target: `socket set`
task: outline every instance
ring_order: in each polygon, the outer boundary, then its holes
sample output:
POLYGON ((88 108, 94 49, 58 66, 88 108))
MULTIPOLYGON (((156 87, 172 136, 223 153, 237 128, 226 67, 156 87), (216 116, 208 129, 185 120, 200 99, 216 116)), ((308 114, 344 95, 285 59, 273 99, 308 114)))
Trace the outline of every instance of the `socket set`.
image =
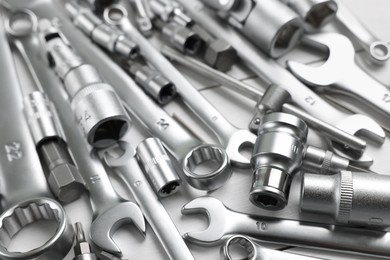
POLYGON ((390 259, 390 197, 386 155, 389 148, 390 89, 386 71, 389 67, 390 43, 378 38, 362 18, 352 12, 359 10, 346 0, 127 0, 1 0, 0 5, 0 74, 4 87, 0 89, 0 164, 0 259, 37 259, 93 260, 160 259, 182 260, 201 259, 390 259))

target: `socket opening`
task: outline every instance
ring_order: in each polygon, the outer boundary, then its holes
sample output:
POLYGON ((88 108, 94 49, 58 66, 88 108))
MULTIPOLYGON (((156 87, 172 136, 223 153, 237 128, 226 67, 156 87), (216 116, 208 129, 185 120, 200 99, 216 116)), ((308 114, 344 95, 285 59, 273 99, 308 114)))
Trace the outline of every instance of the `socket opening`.
POLYGON ((167 104, 168 103, 175 97, 176 93, 176 88, 174 84, 170 83, 168 83, 162 87, 159 93, 158 102, 163 105, 167 104))
POLYGON ((282 49, 287 49, 290 45, 294 37, 300 30, 299 26, 298 26, 294 24, 288 24, 282 28, 277 37, 275 44, 275 48, 282 49))
POLYGON ((195 34, 190 36, 186 39, 186 40, 184 44, 184 50, 188 53, 192 55, 197 53, 199 50, 201 46, 202 42, 201 38, 195 34))
POLYGON ((125 134, 129 127, 129 123, 125 120, 121 119, 110 119, 98 125, 95 129, 90 135, 92 136, 91 140, 91 144, 92 146, 102 148, 107 147, 117 142, 125 134))
POLYGON ((312 8, 308 13, 305 19, 305 22, 311 25, 313 28, 318 29, 320 28, 333 19, 336 14, 338 8, 336 3, 330 2, 327 2, 319 4, 313 6, 312 8))

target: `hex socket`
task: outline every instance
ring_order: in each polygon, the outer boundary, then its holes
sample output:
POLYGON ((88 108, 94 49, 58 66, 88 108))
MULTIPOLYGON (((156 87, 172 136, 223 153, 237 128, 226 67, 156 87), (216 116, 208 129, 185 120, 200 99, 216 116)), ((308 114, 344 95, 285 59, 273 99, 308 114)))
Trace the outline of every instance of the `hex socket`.
POLYGON ((295 173, 302 164, 308 128, 305 122, 294 116, 283 113, 271 113, 264 116, 258 132, 258 136, 253 151, 251 161, 254 175, 250 192, 250 201, 257 206, 269 210, 279 210, 283 208, 287 205, 290 182, 290 176, 295 173))
POLYGON ((176 192, 181 184, 181 181, 175 169, 169 156, 166 152, 160 140, 156 138, 152 137, 146 139, 140 143, 136 149, 137 153, 137 158, 140 164, 143 169, 145 174, 154 190, 159 197, 166 197, 176 192))
POLYGON ((390 176, 360 172, 343 171, 334 175, 326 175, 306 174, 303 176, 301 190, 301 203, 300 207, 302 212, 313 213, 325 215, 332 217, 336 223, 377 228, 385 228, 390 226, 390 176))
POLYGON ((170 22, 161 27, 162 33, 164 37, 172 46, 181 51, 192 55, 193 54, 197 53, 200 49, 202 45, 202 41, 200 37, 195 33, 189 29, 181 25, 174 22, 170 22))

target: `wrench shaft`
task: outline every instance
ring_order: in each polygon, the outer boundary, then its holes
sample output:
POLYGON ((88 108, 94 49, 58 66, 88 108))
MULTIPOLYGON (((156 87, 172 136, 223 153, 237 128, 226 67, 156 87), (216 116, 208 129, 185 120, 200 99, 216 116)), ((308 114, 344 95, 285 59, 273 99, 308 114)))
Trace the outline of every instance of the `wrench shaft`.
POLYGON ((168 214, 150 185, 140 167, 135 157, 127 158, 125 164, 114 168, 116 171, 126 183, 142 211, 145 217, 155 233, 170 259, 174 260, 175 259, 192 260, 196 259, 192 255, 168 214))

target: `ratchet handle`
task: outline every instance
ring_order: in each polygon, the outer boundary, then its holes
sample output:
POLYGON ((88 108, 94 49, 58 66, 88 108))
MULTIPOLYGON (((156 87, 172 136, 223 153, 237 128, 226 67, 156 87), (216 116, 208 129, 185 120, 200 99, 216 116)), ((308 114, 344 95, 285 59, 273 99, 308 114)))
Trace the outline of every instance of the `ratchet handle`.
POLYGON ((363 229, 350 227, 330 225, 296 221, 292 220, 280 220, 267 217, 253 216, 235 212, 231 212, 229 219, 237 219, 237 225, 232 226, 232 230, 229 231, 229 234, 239 234, 251 237, 254 239, 259 240, 278 243, 295 246, 306 247, 315 247, 338 251, 348 251, 356 253, 379 256, 384 256, 388 257, 390 254, 390 248, 388 244, 390 240, 390 233, 382 231, 363 229))

